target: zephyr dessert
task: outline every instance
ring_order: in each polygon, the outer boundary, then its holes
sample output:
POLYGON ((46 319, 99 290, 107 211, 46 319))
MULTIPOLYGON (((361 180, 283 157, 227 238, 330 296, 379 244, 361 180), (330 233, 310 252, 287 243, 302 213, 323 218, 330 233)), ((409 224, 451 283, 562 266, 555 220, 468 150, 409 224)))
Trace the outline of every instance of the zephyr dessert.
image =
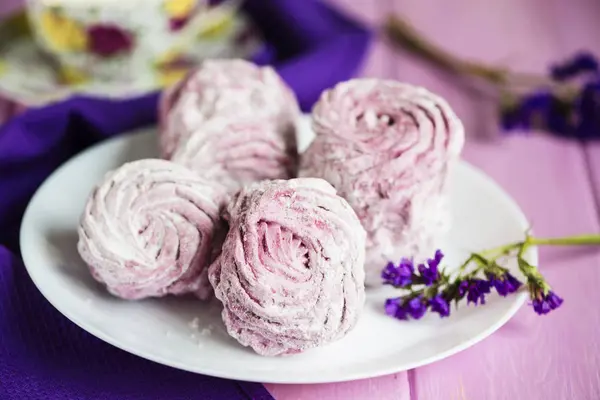
POLYGON ((342 83, 324 92, 312 112, 315 139, 302 158, 301 178, 297 178, 297 153, 294 127, 300 112, 294 95, 273 70, 238 60, 209 60, 161 97, 159 147, 165 160, 144 160, 130 163, 108 174, 89 197, 79 228, 79 251, 95 278, 106 285, 111 293, 127 299, 194 293, 205 300, 213 293, 223 307, 222 318, 228 333, 241 344, 264 356, 290 355, 333 342, 345 336, 356 324, 365 303, 365 284, 381 284, 381 271, 388 262, 411 257, 417 262, 430 256, 449 227, 448 175, 464 145, 464 129, 459 119, 443 99, 423 88, 388 80, 357 79, 342 83))
POLYGON ((215 295, 223 304, 222 318, 230 335, 259 354, 269 356, 294 354, 343 338, 355 325, 365 302, 364 273, 363 265, 364 259, 365 233, 353 210, 345 200, 338 196, 331 185, 320 179, 301 179, 266 181, 245 186, 228 206, 226 216, 231 227, 223 245, 221 254, 210 268, 209 277, 215 291, 215 295))
MULTIPOLYGON (((162 96, 159 108, 159 116, 161 128, 159 141, 162 158, 170 159, 193 136, 217 136, 226 140, 242 140, 241 129, 242 123, 250 124, 251 130, 264 132, 266 142, 272 141, 273 134, 278 135, 276 148, 283 144, 280 154, 289 157, 296 154, 295 124, 299 114, 299 108, 295 96, 291 90, 271 67, 260 67, 245 60, 207 60, 196 70, 162 96), (220 119, 221 126, 220 130, 206 124, 220 119)), ((209 165, 213 160, 204 161, 201 154, 192 164, 201 171, 203 167, 209 165)), ((184 150, 188 160, 193 152, 198 150, 198 142, 204 142, 204 138, 196 141, 192 149, 184 150)), ((259 166, 248 168, 257 172, 259 166)), ((213 143, 216 138, 209 138, 213 143)), ((252 136, 255 140, 260 138, 252 136)))
POLYGON ((332 184, 354 209, 367 233, 366 272, 368 285, 381 285, 381 271, 388 261, 398 261, 402 258, 424 260, 435 251, 436 245, 449 228, 448 189, 448 172, 460 155, 464 142, 464 126, 445 100, 423 88, 388 80, 366 79, 355 79, 340 84, 322 94, 312 113, 313 123, 316 138, 303 156, 301 175, 323 178, 332 184))
POLYGON ((288 131, 288 134, 282 134, 276 127, 260 121, 247 120, 238 122, 231 122, 223 118, 216 118, 207 122, 180 147, 176 151, 171 160, 200 173, 203 177, 220 182, 229 188, 232 193, 237 191, 245 184, 266 179, 285 179, 296 176, 298 160, 294 131, 288 131))
POLYGON ((214 182, 206 180, 184 167, 165 160, 149 159, 128 163, 107 174, 88 199, 78 230, 79 237, 78 248, 80 255, 87 264, 94 278, 105 285, 110 293, 125 299, 138 299, 175 294, 193 293, 205 300, 212 292, 207 277, 207 269, 213 257, 213 242, 220 228, 219 209, 224 200, 224 189, 214 182))

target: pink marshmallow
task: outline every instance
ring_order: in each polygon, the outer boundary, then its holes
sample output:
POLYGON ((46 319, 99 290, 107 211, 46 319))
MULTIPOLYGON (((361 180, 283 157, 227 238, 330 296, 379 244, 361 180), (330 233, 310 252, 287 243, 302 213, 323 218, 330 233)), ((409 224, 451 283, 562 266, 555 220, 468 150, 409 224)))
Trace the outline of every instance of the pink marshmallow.
POLYGON ((149 159, 128 163, 107 174, 102 182, 91 193, 80 221, 78 249, 81 256, 88 265, 94 278, 105 285, 110 293, 125 299, 139 299, 173 294, 194 293, 204 299, 209 297, 212 291, 207 278, 207 268, 213 257, 213 243, 221 226, 219 215, 220 209, 225 200, 224 188, 197 175, 184 167, 165 160, 149 159))
POLYGON ((301 179, 266 181, 246 186, 229 205, 226 216, 231 226, 222 248, 222 253, 210 267, 209 277, 217 298, 223 303, 222 317, 229 334, 243 345, 248 346, 261 355, 271 356, 295 354, 342 338, 355 326, 365 302, 363 263, 364 259, 365 233, 357 217, 346 201, 337 195, 333 187, 321 179, 301 179))
POLYGON ((194 134, 204 135, 204 124, 216 118, 232 122, 249 121, 254 124, 260 124, 265 132, 274 131, 286 140, 295 140, 295 124, 299 114, 299 108, 294 93, 271 67, 260 67, 248 61, 236 59, 232 60, 207 60, 178 84, 164 93, 161 99, 159 109, 160 133, 159 142, 162 157, 168 159, 194 134))
POLYGON ((228 187, 232 194, 246 184, 266 179, 287 179, 297 175, 298 161, 295 134, 294 130, 288 130, 283 134, 273 127, 261 121, 253 121, 231 122, 221 118, 214 118, 206 123, 181 146, 177 149, 171 160, 185 166, 197 172, 207 179, 218 181, 228 187))
POLYGON ((368 286, 381 284, 381 271, 389 261, 397 262, 404 257, 422 261, 432 254, 449 227, 448 190, 448 172, 459 157, 464 143, 464 130, 462 124, 445 100, 423 88, 389 80, 371 79, 355 79, 338 85, 324 92, 313 110, 313 128, 317 136, 303 157, 300 175, 306 177, 318 177, 329 181, 354 209, 367 232, 366 273, 368 286))

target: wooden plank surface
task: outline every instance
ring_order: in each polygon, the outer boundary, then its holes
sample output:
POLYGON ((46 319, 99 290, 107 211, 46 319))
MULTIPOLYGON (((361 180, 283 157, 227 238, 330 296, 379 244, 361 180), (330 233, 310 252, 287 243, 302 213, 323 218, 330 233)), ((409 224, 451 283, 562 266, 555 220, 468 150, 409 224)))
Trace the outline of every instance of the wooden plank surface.
MULTIPOLYGON (((502 329, 485 341, 458 355, 415 371, 411 399, 600 399, 598 336, 600 314, 594 304, 600 300, 596 287, 600 282, 600 258, 597 251, 551 250, 541 251, 541 265, 551 283, 566 300, 563 309, 545 317, 538 317, 528 308, 524 309, 502 329)), ((485 132, 498 135, 493 121, 494 109, 485 99, 477 99, 456 88, 456 84, 400 54, 396 58, 397 78, 423 84, 446 96, 464 120, 470 135, 464 157, 484 170, 501 184, 519 203, 540 235, 561 235, 598 231, 598 217, 590 184, 590 172, 581 144, 538 135, 522 136, 484 142, 477 140, 477 133, 485 132)), ((519 70, 544 73, 549 62, 570 54, 583 37, 595 40, 599 34, 591 35, 584 25, 579 25, 576 33, 572 28, 578 23, 598 21, 598 3, 595 3, 595 19, 590 16, 592 2, 577 4, 561 2, 505 0, 501 2, 466 0, 443 3, 431 1, 403 2, 395 2, 395 12, 402 13, 438 43, 456 54, 484 61, 504 64, 519 70)))

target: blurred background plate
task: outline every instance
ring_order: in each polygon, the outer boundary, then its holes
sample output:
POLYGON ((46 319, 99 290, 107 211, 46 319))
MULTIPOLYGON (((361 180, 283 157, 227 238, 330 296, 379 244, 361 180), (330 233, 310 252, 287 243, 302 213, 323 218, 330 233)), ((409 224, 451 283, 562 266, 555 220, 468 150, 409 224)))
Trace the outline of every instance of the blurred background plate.
POLYGON ((153 74, 141 74, 130 80, 119 82, 110 82, 82 76, 78 73, 61 67, 49 57, 41 51, 32 36, 25 12, 21 11, 0 21, 0 93, 21 104, 28 106, 42 105, 65 98, 74 94, 82 94, 99 97, 118 98, 138 96, 160 89, 177 81, 192 67, 205 58, 250 58, 262 49, 263 41, 249 19, 241 13, 223 13, 200 33, 188 52, 177 55, 177 59, 168 60, 162 65, 157 65, 153 74))

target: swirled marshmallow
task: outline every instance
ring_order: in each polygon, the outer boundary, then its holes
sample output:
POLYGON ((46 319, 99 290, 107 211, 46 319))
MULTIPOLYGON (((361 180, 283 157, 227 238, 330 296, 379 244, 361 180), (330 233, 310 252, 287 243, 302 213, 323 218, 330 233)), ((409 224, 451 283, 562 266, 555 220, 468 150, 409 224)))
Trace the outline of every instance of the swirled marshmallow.
POLYGON ((230 335, 259 354, 271 356, 297 353, 343 338, 355 325, 365 302, 363 261, 364 257, 365 233, 352 209, 345 200, 338 196, 332 186, 320 179, 294 179, 290 180, 265 181, 246 186, 229 206, 226 214, 230 227, 220 255, 210 268, 209 277, 215 291, 215 295, 223 304, 222 318, 230 335))
POLYGON ((301 176, 322 178, 330 182, 355 210, 367 232, 367 284, 374 285, 381 284, 381 271, 388 261, 398 262, 403 257, 421 260, 432 254, 449 227, 448 191, 448 172, 458 159, 464 143, 464 126, 445 100, 423 88, 389 80, 371 79, 356 79, 342 83, 324 92, 313 110, 313 128, 317 137, 302 158, 301 176))
POLYGON ((128 163, 107 174, 102 182, 96 186, 89 198, 80 221, 78 248, 80 255, 89 267, 94 278, 105 285, 110 293, 125 299, 138 299, 175 294, 194 293, 201 298, 206 298, 212 293, 207 277, 207 268, 213 257, 213 243, 220 226, 219 212, 225 198, 224 188, 197 175, 184 167, 165 160, 149 159, 128 163))

